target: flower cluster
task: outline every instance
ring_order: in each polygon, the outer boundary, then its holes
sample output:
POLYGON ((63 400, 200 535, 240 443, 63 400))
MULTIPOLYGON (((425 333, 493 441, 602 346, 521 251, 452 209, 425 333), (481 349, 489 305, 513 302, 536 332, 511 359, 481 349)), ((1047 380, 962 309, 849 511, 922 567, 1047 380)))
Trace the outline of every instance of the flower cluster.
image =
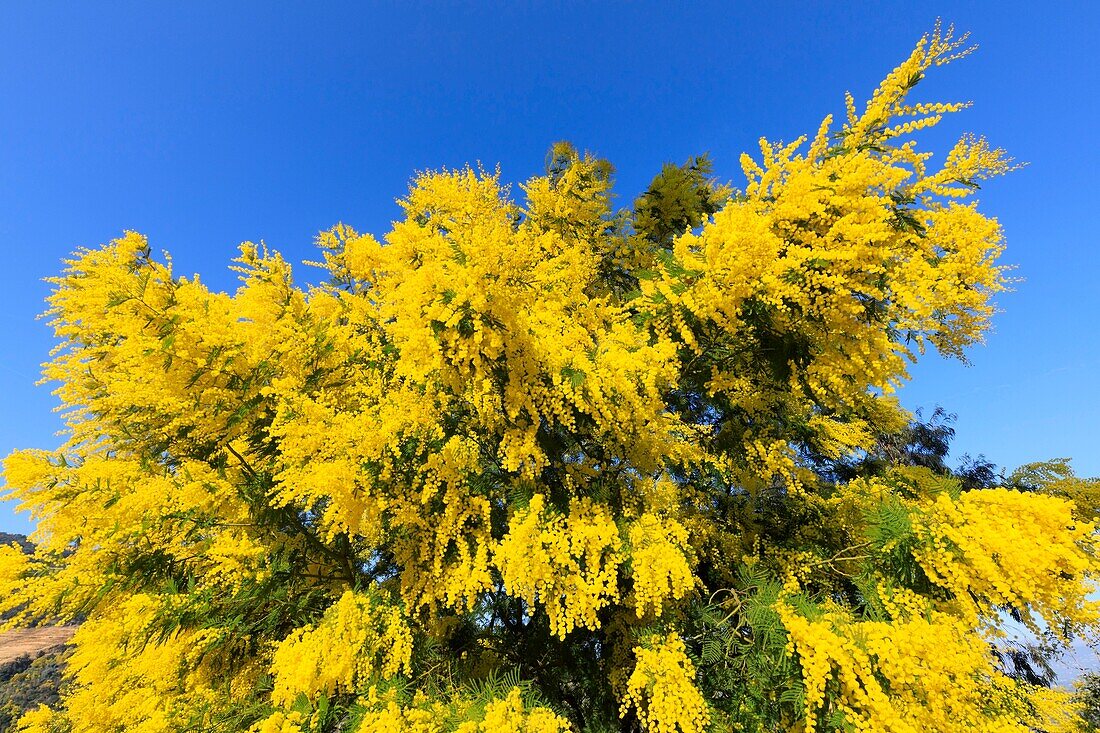
POLYGON ((974 621, 996 619, 996 608, 1011 607, 1019 612, 1025 622, 1037 630, 1041 624, 1056 629, 1089 627, 1100 621, 1100 602, 1087 599, 1097 575, 1097 541, 1093 525, 1074 518, 1073 504, 1059 497, 1029 494, 1005 488, 966 492, 956 499, 944 493, 920 505, 915 531, 923 542, 914 555, 933 582, 948 590, 974 621))
POLYGON ((642 645, 634 648, 635 666, 626 683, 627 692, 620 711, 621 717, 633 708, 647 733, 700 733, 705 730, 709 721, 708 705, 695 684, 695 669, 690 659, 686 656, 684 643, 675 633, 667 636, 644 639, 642 645))
POLYGON ((840 713, 852 730, 889 733, 915 733, 920 730, 934 730, 949 733, 977 730, 1026 732, 1028 728, 1018 722, 1023 698, 1006 697, 1002 705, 996 685, 1012 686, 1011 680, 997 679, 985 641, 972 633, 969 626, 955 618, 940 614, 885 623, 853 620, 843 613, 830 613, 818 620, 808 619, 782 603, 778 608, 784 625, 790 635, 790 651, 798 656, 804 678, 806 730, 822 730, 822 719, 829 705, 840 713))
POLYGON ((659 616, 668 602, 681 599, 691 590, 695 582, 691 566, 685 553, 688 543, 688 535, 683 526, 675 520, 664 520, 651 514, 641 516, 630 528, 629 539, 631 548, 633 589, 633 601, 638 617, 644 616, 648 610, 659 616))
POLYGON ((301 694, 314 699, 320 694, 331 695, 341 690, 354 690, 362 683, 377 678, 388 679, 409 668, 412 646, 411 633, 399 609, 386 606, 373 597, 349 591, 328 609, 320 623, 314 628, 301 629, 278 645, 273 655, 272 670, 275 678, 272 702, 290 706, 301 694))
POLYGON ((574 500, 567 516, 554 515, 546 508, 544 497, 540 494, 533 497, 529 506, 514 517, 496 553, 495 562, 510 593, 524 598, 533 606, 537 597, 546 610, 552 634, 562 638, 577 626, 596 629, 599 624, 596 613, 617 597, 618 566, 622 558, 618 530, 610 511, 586 499, 574 500))
POLYGON ((367 707, 357 730, 363 733, 389 733, 396 730, 405 733, 442 733, 449 730, 458 733, 569 733, 570 727, 567 720, 546 707, 526 704, 519 688, 514 687, 504 695, 480 702, 459 698, 447 705, 418 696, 407 704, 401 705, 393 694, 380 693, 372 687, 366 702, 367 707))

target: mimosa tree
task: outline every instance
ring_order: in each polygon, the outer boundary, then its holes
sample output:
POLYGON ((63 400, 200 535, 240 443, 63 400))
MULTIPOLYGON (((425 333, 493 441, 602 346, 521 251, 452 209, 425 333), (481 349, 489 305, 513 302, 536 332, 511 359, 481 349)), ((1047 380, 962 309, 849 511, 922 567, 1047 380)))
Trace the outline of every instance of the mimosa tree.
POLYGON ((341 224, 319 236, 327 282, 301 289, 280 254, 246 243, 235 261, 242 285, 231 295, 181 276, 137 232, 75 255, 54 283, 48 311, 60 345, 45 368, 67 413, 67 439, 56 451, 18 451, 3 462, 6 488, 38 521, 36 551, 0 548, 0 609, 24 624, 45 618, 80 621, 61 704, 26 714, 22 730, 83 733, 197 731, 646 732, 755 731, 1017 731, 1071 724, 1068 697, 1015 677, 994 651, 1006 612, 1033 629, 1069 638, 1096 625, 1098 606, 1087 598, 1099 569, 1089 483, 973 487, 948 472, 907 460, 894 441, 912 419, 891 395, 907 378, 907 364, 930 351, 957 358, 983 337, 1004 282, 1002 228, 970 199, 981 182, 1010 170, 1012 161, 982 138, 966 135, 937 162, 916 135, 968 105, 909 101, 924 74, 967 53, 962 40, 936 28, 859 108, 849 95, 845 120, 787 144, 761 140, 759 156, 741 158, 747 182, 738 190, 715 183, 706 157, 665 167, 629 212, 611 210, 611 165, 560 143, 515 200, 496 174, 468 168, 420 175, 401 204, 405 216, 380 240, 341 224))

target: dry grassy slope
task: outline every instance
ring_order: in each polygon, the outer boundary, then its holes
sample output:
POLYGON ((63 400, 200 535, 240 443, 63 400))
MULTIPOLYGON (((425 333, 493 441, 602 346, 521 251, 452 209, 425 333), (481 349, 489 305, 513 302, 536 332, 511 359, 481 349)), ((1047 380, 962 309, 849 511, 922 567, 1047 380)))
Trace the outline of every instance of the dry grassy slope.
POLYGON ((58 626, 27 629, 21 629, 4 632, 0 632, 0 665, 23 656, 35 656, 40 652, 62 644, 68 641, 75 631, 76 626, 58 626))

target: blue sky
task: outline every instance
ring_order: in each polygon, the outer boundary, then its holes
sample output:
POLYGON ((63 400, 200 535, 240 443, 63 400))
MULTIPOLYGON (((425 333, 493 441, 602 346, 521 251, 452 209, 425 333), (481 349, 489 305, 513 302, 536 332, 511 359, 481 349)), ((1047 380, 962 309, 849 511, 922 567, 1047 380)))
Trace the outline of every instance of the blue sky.
MULTIPOLYGON (((1056 456, 1072 456, 1081 474, 1099 475, 1100 341, 1093 336, 1100 307, 1095 215, 1098 209, 1097 42, 1100 12, 1081 2, 1038 7, 1033 3, 721 3, 539 4, 297 3, 5 3, 0 10, 0 455, 21 447, 53 447, 59 426, 49 388, 32 386, 53 342, 38 314, 48 290, 43 282, 72 248, 99 245, 129 228, 148 234, 155 248, 170 250, 181 274, 199 272, 214 288, 234 287, 227 264, 240 240, 264 240, 294 261, 312 258, 314 234, 340 220, 376 234, 387 230, 411 174, 418 170, 482 161, 517 182, 540 170, 549 143, 565 138, 615 163, 621 204, 626 206, 664 162, 710 150, 720 176, 739 184, 738 156, 761 136, 791 139, 840 109, 845 89, 862 99, 939 16, 973 32, 979 53, 930 77, 921 96, 976 102, 933 138, 940 149, 964 130, 980 132, 1030 166, 984 188, 981 203, 1004 223, 1019 285, 999 300, 1002 311, 985 347, 973 350, 971 367, 928 357, 901 396, 909 408, 942 406, 958 414, 956 452, 982 453, 1005 466, 1056 456)), ((0 504, 0 530, 26 531, 30 524, 0 504)))

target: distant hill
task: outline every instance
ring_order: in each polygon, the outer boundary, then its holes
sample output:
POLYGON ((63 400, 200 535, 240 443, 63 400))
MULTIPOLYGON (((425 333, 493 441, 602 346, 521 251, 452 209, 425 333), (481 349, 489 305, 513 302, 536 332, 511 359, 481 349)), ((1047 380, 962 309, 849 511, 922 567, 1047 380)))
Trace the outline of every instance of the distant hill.
POLYGON ((66 644, 74 631, 73 627, 54 627, 35 629, 22 629, 0 633, 0 733, 10 733, 15 730, 15 723, 24 713, 42 704, 51 705, 58 702, 64 667, 68 654, 66 644))
POLYGON ((30 554, 34 549, 34 544, 24 535, 4 532, 0 532, 0 546, 4 546, 15 543, 21 546, 24 552, 30 554))
MULTIPOLYGON (((34 659, 43 654, 56 653, 68 642, 75 632, 76 626, 48 626, 44 627, 19 629, 0 632, 0 671, 22 658, 34 659)), ((0 673, 0 683, 5 679, 0 673)))

